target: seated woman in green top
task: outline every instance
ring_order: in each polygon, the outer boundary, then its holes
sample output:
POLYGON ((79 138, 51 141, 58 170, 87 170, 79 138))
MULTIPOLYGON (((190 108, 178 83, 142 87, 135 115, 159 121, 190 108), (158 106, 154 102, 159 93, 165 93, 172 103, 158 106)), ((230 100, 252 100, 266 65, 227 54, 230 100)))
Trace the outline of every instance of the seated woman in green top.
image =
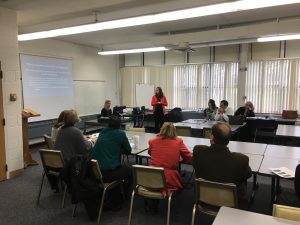
POLYGON ((120 125, 121 123, 119 117, 112 116, 109 121, 108 128, 105 128, 100 132, 92 153, 92 158, 97 160, 102 172, 104 182, 111 182, 115 180, 125 180, 125 187, 129 193, 129 189, 132 184, 132 169, 127 165, 121 165, 121 154, 130 154, 132 150, 130 144, 126 135, 124 131, 120 130, 120 125))

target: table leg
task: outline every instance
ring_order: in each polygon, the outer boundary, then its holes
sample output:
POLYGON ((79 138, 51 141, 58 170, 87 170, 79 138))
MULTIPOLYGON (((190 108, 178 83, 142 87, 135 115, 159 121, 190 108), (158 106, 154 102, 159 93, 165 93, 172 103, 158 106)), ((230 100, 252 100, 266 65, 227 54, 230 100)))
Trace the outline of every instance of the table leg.
POLYGON ((253 190, 257 189, 258 188, 257 179, 257 173, 254 173, 253 176, 253 190))
POLYGON ((275 194, 276 196, 275 190, 276 192, 275 188, 276 190, 275 183, 275 178, 276 180, 275 176, 272 176, 271 179, 271 196, 270 205, 271 209, 273 208, 273 204, 274 204, 276 200, 275 199, 275 194))

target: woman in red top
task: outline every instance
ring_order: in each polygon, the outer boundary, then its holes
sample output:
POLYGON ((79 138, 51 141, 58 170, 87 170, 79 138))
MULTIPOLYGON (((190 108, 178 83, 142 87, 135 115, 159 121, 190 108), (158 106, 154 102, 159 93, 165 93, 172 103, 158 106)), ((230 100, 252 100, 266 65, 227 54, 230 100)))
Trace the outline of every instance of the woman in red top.
POLYGON ((169 105, 168 104, 167 100, 162 91, 161 87, 157 87, 155 90, 155 95, 152 97, 151 104, 153 106, 153 110, 155 123, 155 132, 157 132, 158 133, 163 123, 164 116, 165 112, 165 106, 169 105))
POLYGON ((155 137, 149 140, 149 148, 148 152, 151 156, 151 166, 162 167, 165 169, 165 173, 166 181, 169 191, 175 191, 182 188, 182 182, 181 177, 178 170, 179 162, 182 161, 190 164, 192 161, 192 154, 187 148, 184 143, 182 139, 177 137, 176 129, 172 123, 166 123, 162 126, 160 133, 155 137))

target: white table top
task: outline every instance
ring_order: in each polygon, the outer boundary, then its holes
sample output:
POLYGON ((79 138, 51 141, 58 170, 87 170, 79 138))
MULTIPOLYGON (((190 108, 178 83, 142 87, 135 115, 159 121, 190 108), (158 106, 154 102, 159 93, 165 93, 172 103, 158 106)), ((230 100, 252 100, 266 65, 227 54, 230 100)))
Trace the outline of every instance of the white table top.
MULTIPOLYGON (((267 144, 263 144, 257 143, 246 142, 230 141, 228 147, 232 152, 239 152, 245 154, 251 154, 264 155, 267 144)), ((203 138, 187 137, 181 137, 183 140, 185 145, 191 150, 193 149, 195 145, 205 145, 210 146, 210 140, 208 139, 203 138)))
MULTIPOLYGON (((174 123, 174 126, 185 126, 193 128, 191 129, 195 129, 202 130, 204 128, 213 128, 211 127, 219 121, 207 121, 201 120, 200 119, 198 123, 196 122, 195 121, 198 121, 198 120, 193 119, 194 120, 187 120, 188 122, 182 122, 174 123), (191 123, 188 121, 193 121, 192 123, 191 123)), ((241 127, 244 126, 245 123, 241 125, 230 125, 232 132, 234 132, 241 127)))
MULTIPOLYGON (((263 159, 263 156, 259 155, 249 154, 244 154, 247 155, 249 158, 249 164, 253 172, 258 172, 263 159)), ((147 158, 151 158, 151 157, 148 153, 148 151, 143 151, 139 153, 136 155, 147 158)), ((191 149, 190 151, 192 151, 191 149)))
POLYGON ((270 167, 271 168, 285 167, 293 171, 295 171, 296 168, 298 164, 298 160, 297 159, 279 158, 268 156, 264 156, 262 163, 259 169, 259 173, 261 174, 268 175, 272 175, 274 174, 270 171, 270 167))
POLYGON ((239 224, 248 225, 299 225, 300 223, 295 221, 288 220, 274 217, 272 216, 241 210, 232 208, 225 207, 221 207, 213 223, 213 225, 241 225, 239 224))
POLYGON ((279 124, 277 129, 276 134, 278 136, 295 137, 300 137, 300 126, 290 125, 283 125, 279 124))
POLYGON ((127 131, 126 134, 128 138, 131 145, 132 146, 133 146, 133 138, 131 138, 135 135, 139 136, 139 143, 138 148, 132 147, 132 150, 131 154, 134 155, 138 154, 139 153, 148 149, 148 143, 149 139, 150 139, 156 135, 157 134, 149 133, 139 132, 135 132, 127 131))
POLYGON ((283 146, 277 145, 268 145, 266 149, 265 156, 268 156, 278 158, 296 159, 300 159, 300 147, 283 146))

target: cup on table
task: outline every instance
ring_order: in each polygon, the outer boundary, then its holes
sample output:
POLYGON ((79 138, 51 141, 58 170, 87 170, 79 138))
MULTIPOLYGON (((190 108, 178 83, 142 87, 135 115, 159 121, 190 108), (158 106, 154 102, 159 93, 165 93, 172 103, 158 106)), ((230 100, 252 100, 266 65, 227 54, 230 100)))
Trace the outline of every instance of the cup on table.
POLYGON ((139 148, 139 142, 140 136, 138 135, 134 135, 133 138, 133 147, 135 148, 139 148))

